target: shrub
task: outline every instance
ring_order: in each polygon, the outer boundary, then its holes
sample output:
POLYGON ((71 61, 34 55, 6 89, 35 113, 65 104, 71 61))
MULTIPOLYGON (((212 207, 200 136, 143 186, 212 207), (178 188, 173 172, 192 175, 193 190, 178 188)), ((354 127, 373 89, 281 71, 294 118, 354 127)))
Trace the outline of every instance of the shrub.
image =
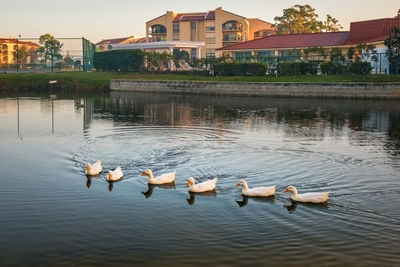
POLYGON ((370 62, 366 62, 359 61, 355 62, 354 62, 349 65, 348 68, 349 73, 356 74, 370 74, 372 67, 370 62))
POLYGON ((143 67, 145 57, 145 53, 139 50, 112 50, 110 51, 98 52, 94 53, 93 63, 95 68, 98 70, 107 71, 120 71, 122 72, 137 71, 141 70, 143 67))
POLYGON ((333 75, 340 74, 344 74, 348 71, 347 70, 346 66, 336 63, 330 61, 328 62, 323 62, 320 64, 321 72, 325 74, 330 75, 335 74, 333 75))
POLYGON ((219 76, 265 76, 268 69, 268 65, 264 63, 242 63, 236 62, 230 63, 217 63, 212 65, 212 67, 214 71, 214 75, 219 76))
POLYGON ((280 74, 283 75, 302 75, 309 74, 313 75, 317 74, 318 70, 318 63, 316 62, 310 61, 312 62, 284 62, 280 64, 280 74))

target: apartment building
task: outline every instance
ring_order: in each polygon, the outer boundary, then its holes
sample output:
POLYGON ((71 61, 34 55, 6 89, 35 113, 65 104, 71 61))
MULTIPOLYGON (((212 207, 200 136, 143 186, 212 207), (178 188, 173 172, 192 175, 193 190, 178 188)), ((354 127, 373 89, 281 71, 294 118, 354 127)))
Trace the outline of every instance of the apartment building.
POLYGON ((248 18, 226 11, 220 7, 207 12, 191 13, 176 13, 168 10, 165 14, 146 22, 146 38, 147 42, 173 41, 181 41, 204 42, 206 47, 199 52, 195 48, 191 48, 188 52, 194 58, 196 54, 200 54, 202 58, 212 58, 220 56, 223 53, 216 51, 216 48, 232 45, 276 33, 273 24, 256 18, 248 18))
POLYGON ((14 53, 19 49, 25 48, 29 54, 23 61, 24 64, 34 64, 38 63, 38 57, 36 51, 41 46, 34 42, 29 41, 25 41, 13 38, 0 37, 0 64, 17 64, 17 57, 14 53))

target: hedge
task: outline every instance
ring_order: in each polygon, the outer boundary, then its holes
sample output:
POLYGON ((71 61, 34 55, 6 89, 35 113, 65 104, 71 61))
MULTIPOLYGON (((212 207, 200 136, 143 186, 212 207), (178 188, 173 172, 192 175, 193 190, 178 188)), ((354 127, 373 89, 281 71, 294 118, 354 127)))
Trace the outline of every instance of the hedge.
POLYGON ((349 73, 354 74, 370 74, 372 67, 370 62, 365 62, 357 61, 359 62, 354 62, 349 65, 348 67, 349 73))
POLYGON ((227 63, 217 63, 212 65, 212 67, 214 71, 214 75, 217 76, 265 76, 267 72, 268 68, 268 65, 264 63, 240 63, 236 62, 230 63, 231 62, 227 63))
POLYGON ((318 70, 318 62, 284 62, 280 64, 280 75, 298 75, 311 74, 313 75, 317 74, 318 70))
POLYGON ((139 71, 143 68, 145 57, 145 52, 138 50, 109 50, 111 51, 98 52, 94 53, 94 57, 93 60, 94 66, 97 70, 108 71, 119 71, 123 72, 134 71, 139 71))
POLYGON ((330 61, 328 62, 324 62, 320 64, 321 72, 324 74, 329 75, 346 74, 347 72, 347 67, 338 63, 330 62, 330 61))

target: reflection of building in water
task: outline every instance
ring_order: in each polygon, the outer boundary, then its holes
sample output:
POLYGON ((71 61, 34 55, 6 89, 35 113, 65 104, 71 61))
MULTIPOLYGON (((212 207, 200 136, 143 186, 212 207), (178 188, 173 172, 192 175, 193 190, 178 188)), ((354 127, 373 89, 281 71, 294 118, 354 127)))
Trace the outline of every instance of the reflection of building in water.
MULTIPOLYGON (((83 130, 85 130, 89 128, 92 117, 94 107, 94 103, 93 98, 84 98, 83 101, 83 130)), ((77 111, 82 110, 79 106, 77 106, 75 107, 77 111)), ((78 102, 81 103, 82 103, 82 101, 78 102)))
POLYGON ((379 111, 375 112, 371 112, 368 117, 367 119, 363 119, 362 124, 362 130, 367 131, 387 132, 390 126, 390 123, 389 112, 379 111))

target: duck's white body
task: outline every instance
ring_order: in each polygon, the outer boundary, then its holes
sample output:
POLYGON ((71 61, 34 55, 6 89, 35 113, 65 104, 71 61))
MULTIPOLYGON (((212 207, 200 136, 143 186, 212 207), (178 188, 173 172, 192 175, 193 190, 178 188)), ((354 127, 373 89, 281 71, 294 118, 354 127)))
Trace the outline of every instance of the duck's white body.
POLYGON ((275 193, 275 186, 267 187, 257 187, 250 189, 249 188, 247 182, 243 180, 241 180, 236 186, 242 185, 242 194, 246 196, 255 197, 264 197, 273 196, 275 193))
POLYGON ((197 193, 201 192, 205 192, 215 190, 216 185, 217 181, 217 178, 200 183, 196 184, 195 179, 191 177, 191 178, 188 179, 187 186, 191 185, 190 186, 188 191, 197 193))
POLYGON ((294 186, 290 186, 283 192, 291 192, 291 199, 295 201, 302 202, 321 203, 325 202, 328 200, 329 194, 330 192, 309 193, 298 194, 297 190, 294 186))
POLYGON ((110 181, 116 181, 122 178, 123 177, 123 173, 120 166, 119 166, 113 171, 109 171, 109 174, 107 179, 110 181))
POLYGON ((142 176, 146 175, 149 177, 148 182, 149 184, 153 184, 157 185, 160 184, 173 183, 175 180, 175 176, 176 172, 168 173, 162 175, 155 178, 154 178, 153 174, 151 170, 147 170, 141 174, 142 176))
POLYGON ((101 162, 100 160, 96 162, 92 165, 88 163, 86 167, 86 171, 85 172, 86 175, 96 175, 102 172, 102 167, 101 162))

